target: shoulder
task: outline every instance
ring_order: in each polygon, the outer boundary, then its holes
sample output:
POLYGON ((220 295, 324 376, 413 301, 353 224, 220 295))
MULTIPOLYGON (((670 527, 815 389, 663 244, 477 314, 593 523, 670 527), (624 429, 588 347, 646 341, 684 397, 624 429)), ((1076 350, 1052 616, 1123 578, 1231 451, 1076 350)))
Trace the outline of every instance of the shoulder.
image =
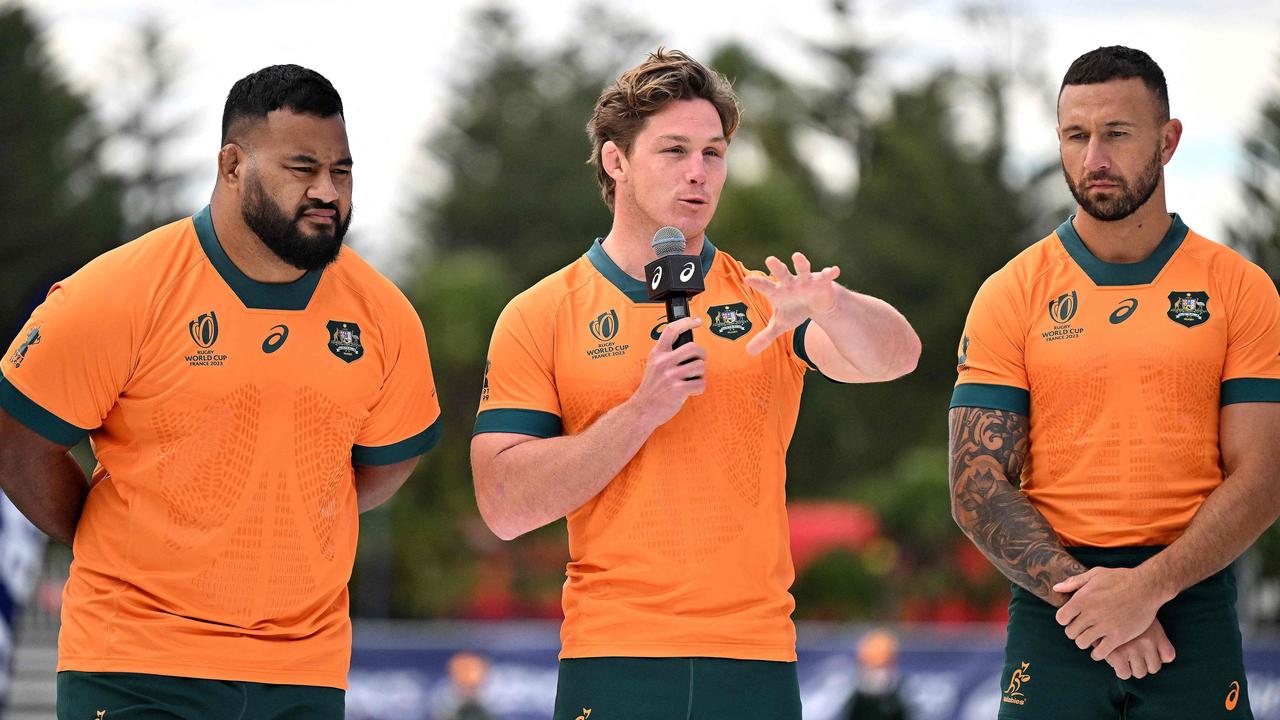
POLYGON ((199 264, 202 258, 192 219, 188 217, 158 228, 97 257, 57 285, 64 291, 93 300, 106 302, 103 308, 118 307, 131 301, 151 301, 182 279, 188 272, 199 264), (122 293, 120 288, 128 288, 129 292, 122 293))
POLYGON ((1184 244, 1186 252, 1191 256, 1207 265, 1211 276, 1220 283, 1251 288, 1256 285, 1261 285, 1275 291, 1275 284, 1263 269, 1229 246, 1209 239, 1193 231, 1188 231, 1184 244))
POLYGON ((543 278, 533 285, 515 296, 507 305, 502 314, 504 318, 510 314, 516 314, 529 318, 545 318, 549 321, 555 317, 561 307, 567 302, 571 302, 574 295, 581 289, 588 285, 596 274, 587 257, 582 256, 563 268, 543 278))
POLYGON ((1035 242, 1017 254, 1004 265, 989 276, 981 285, 978 292, 979 297, 999 297, 1012 302, 1028 301, 1030 296, 1029 291, 1045 276, 1066 259, 1066 254, 1055 232, 1035 242))
POLYGON ((369 305, 373 312, 379 314, 383 319, 392 318, 404 319, 411 316, 417 322, 417 311, 401 289, 392 281, 376 269, 355 251, 345 245, 341 250, 339 256, 325 272, 332 273, 335 281, 343 284, 353 293, 361 298, 369 305))

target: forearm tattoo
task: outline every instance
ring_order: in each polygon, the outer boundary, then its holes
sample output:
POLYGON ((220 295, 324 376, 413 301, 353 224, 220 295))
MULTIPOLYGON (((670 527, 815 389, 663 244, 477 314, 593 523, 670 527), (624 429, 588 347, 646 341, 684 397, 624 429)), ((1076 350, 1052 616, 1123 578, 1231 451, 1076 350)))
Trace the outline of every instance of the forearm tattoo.
POLYGON ((1028 452, 1028 417, 1017 413, 979 408, 953 408, 950 412, 950 482, 953 517, 968 537, 999 570, 1011 580, 1055 606, 1061 606, 1068 597, 1051 589, 1053 584, 1087 569, 1064 550, 1051 526, 1019 489, 1020 477, 1028 452))

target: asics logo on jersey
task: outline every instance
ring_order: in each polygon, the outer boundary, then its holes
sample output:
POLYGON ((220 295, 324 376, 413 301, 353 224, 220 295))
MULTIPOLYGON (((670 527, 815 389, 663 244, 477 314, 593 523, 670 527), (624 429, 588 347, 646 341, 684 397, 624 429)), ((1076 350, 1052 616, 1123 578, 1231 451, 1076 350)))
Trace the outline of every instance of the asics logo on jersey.
POLYGON ((263 352, 269 354, 275 352, 283 345, 289 334, 289 328, 285 325, 281 324, 271 328, 273 332, 268 335, 262 344, 262 348, 263 352))
POLYGON ((1139 304, 1137 298, 1126 298, 1109 317, 1110 324, 1118 324, 1122 323, 1130 317, 1134 312, 1139 304))
POLYGON ((1230 688, 1225 700, 1224 706, 1227 711, 1233 711, 1237 705, 1241 688, 1239 681, 1233 681, 1228 688, 1230 688))
POLYGON ((202 349, 208 349, 217 341, 219 330, 218 321, 215 312, 210 311, 189 322, 189 333, 193 341, 202 349))

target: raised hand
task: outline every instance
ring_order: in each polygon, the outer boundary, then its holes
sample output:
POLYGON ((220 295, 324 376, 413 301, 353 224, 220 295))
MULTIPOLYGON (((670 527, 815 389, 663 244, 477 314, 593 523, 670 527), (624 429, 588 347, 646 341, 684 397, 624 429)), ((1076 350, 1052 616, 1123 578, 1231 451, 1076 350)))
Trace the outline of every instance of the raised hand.
POLYGON ((746 351, 749 355, 760 354, 776 338, 801 324, 805 319, 831 311, 835 307, 840 286, 835 282, 841 270, 833 265, 815 273, 804 254, 797 252, 792 255, 794 275, 782 261, 772 255, 765 260, 771 277, 749 276, 745 278, 746 284, 762 293, 771 303, 774 311, 766 327, 747 344, 746 351))

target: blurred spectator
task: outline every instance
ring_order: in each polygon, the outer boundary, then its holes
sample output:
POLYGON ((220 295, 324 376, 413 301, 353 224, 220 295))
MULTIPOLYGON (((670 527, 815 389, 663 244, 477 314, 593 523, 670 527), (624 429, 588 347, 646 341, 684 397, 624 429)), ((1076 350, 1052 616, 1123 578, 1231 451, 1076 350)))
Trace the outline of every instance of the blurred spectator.
POLYGON ((474 653, 464 651, 456 654, 450 658, 447 668, 451 683, 452 696, 450 702, 439 716, 437 720, 494 720, 494 715, 480 702, 479 695, 488 673, 488 663, 484 658, 474 653))
POLYGON ((32 594, 45 546, 45 536, 25 519, 2 492, 0 492, 0 713, 5 705, 9 687, 13 652, 16 643, 15 634, 22 609, 32 594))
POLYGON ((840 717, 849 720, 909 720, 909 714, 901 692, 900 677, 897 670, 898 641, 890 631, 877 629, 866 633, 858 643, 857 656, 859 668, 856 689, 845 711, 840 717))

